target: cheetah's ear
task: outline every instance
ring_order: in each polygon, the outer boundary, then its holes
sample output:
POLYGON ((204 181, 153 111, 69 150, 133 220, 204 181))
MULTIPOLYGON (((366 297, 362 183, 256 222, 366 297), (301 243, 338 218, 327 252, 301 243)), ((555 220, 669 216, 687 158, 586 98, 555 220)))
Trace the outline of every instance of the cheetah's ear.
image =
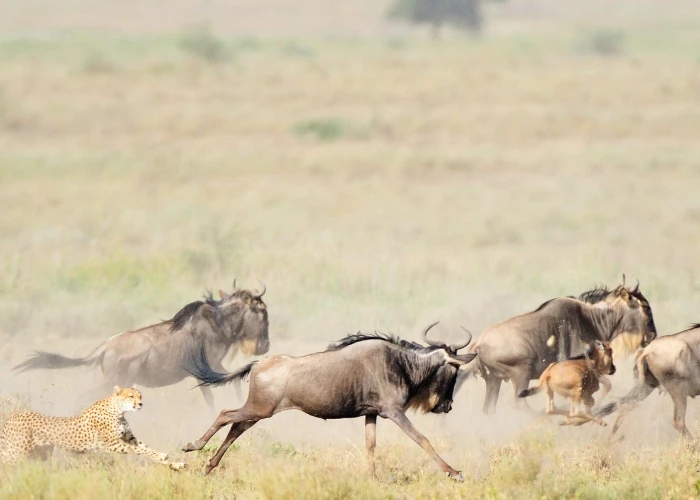
POLYGON ((114 388, 114 394, 118 394, 121 390, 121 389, 117 384, 114 388))

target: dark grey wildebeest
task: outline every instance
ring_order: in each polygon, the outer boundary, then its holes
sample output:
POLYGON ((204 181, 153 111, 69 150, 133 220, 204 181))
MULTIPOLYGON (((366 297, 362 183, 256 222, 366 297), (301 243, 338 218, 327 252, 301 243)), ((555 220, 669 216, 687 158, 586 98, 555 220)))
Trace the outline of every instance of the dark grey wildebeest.
MULTIPOLYGON (((71 358, 58 354, 39 351, 22 363, 16 366, 15 370, 51 369, 100 365, 104 375, 104 386, 111 388, 116 385, 127 387, 138 384, 148 387, 160 387, 177 383, 190 375, 181 367, 191 352, 203 352, 211 366, 223 370, 222 360, 230 349, 238 347, 247 355, 261 355, 269 351, 268 323, 268 309, 262 299, 265 291, 264 284, 262 292, 237 289, 234 282, 234 291, 230 294, 220 292, 221 300, 215 300, 210 293, 201 301, 192 302, 184 307, 169 320, 138 329, 124 332, 113 336, 101 344, 90 355, 80 358, 71 358)), ((201 386, 201 390, 207 405, 213 408, 213 395, 209 387, 201 386)))
POLYGON ((618 416, 613 426, 611 437, 617 432, 625 414, 650 395, 655 388, 663 388, 670 396, 674 405, 674 411, 672 425, 684 437, 691 438, 685 423, 687 398, 700 395, 700 324, 696 324, 687 329, 675 334, 657 338, 636 354, 634 372, 637 384, 624 396, 617 401, 609 404, 602 408, 596 413, 596 417, 602 417, 619 410, 618 416))
POLYGON ((547 366, 551 363, 583 354, 594 340, 611 342, 616 357, 648 344, 657 336, 650 305, 638 287, 631 288, 625 287, 624 283, 612 290, 601 287, 586 292, 577 299, 572 297, 550 299, 534 311, 515 317, 486 329, 472 347, 471 351, 479 354, 476 359, 460 373, 457 390, 466 378, 478 371, 486 381, 486 394, 483 411, 488 414, 495 411, 502 381, 510 380, 513 385, 516 407, 521 401, 517 396, 528 387, 530 379, 538 379, 547 366), (554 338, 560 346, 554 349, 554 338))
POLYGON ((337 419, 365 417, 366 443, 371 474, 375 474, 374 458, 377 416, 390 419, 426 451, 446 474, 455 479, 462 480, 461 474, 442 460, 430 443, 412 424, 405 415, 407 409, 412 408, 425 412, 446 413, 451 410, 453 391, 458 368, 472 359, 476 354, 457 354, 458 350, 468 345, 472 337, 457 345, 449 345, 427 339, 427 332, 434 324, 424 330, 423 337, 429 347, 378 334, 359 334, 348 336, 324 351, 300 357, 278 355, 250 364, 231 374, 215 373, 208 364, 205 356, 191 359, 185 368, 196 378, 208 385, 216 386, 239 380, 250 373, 249 395, 246 402, 239 410, 222 410, 209 430, 198 440, 185 446, 184 451, 201 450, 222 427, 232 425, 221 446, 205 468, 207 474, 216 467, 231 444, 242 434, 257 422, 285 410, 296 409, 315 417, 325 419, 337 419))

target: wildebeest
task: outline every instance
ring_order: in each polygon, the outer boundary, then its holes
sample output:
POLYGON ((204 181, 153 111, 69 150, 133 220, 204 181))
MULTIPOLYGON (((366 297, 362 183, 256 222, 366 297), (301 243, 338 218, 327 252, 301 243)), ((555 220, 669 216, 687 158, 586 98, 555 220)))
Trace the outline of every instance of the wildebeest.
POLYGON ((592 396, 599 388, 601 382, 606 388, 606 394, 610 390, 610 382, 605 375, 611 375, 615 373, 612 350, 609 343, 595 340, 586 354, 568 360, 551 363, 541 375, 537 386, 523 391, 518 396, 522 398, 530 396, 546 390, 547 400, 547 414, 567 414, 570 418, 564 421, 559 425, 567 425, 572 424, 579 425, 588 421, 594 421, 605 427, 605 422, 593 416, 591 412, 595 402, 592 396), (569 413, 554 408, 554 393, 569 399, 571 403, 569 413), (580 405, 583 401, 587 413, 580 413, 580 405))
POLYGON ((623 284, 612 290, 603 287, 599 287, 584 293, 578 299, 571 297, 550 299, 534 311, 518 316, 486 329, 472 347, 471 351, 478 353, 476 360, 462 371, 457 389, 464 379, 478 370, 486 381, 486 394, 483 411, 488 414, 495 410, 502 381, 509 380, 513 383, 516 404, 518 394, 527 388, 529 380, 538 378, 549 363, 581 354, 593 340, 610 341, 617 356, 616 342, 631 349, 646 345, 657 336, 651 309, 638 284, 634 289, 625 286, 623 276, 623 284), (547 346, 549 338, 560 336, 562 323, 567 326, 560 345, 564 347, 557 350, 547 346))
MULTIPOLYGON (((90 354, 82 358, 71 358, 58 354, 40 351, 14 368, 20 372, 25 370, 66 368, 87 365, 91 366, 100 365, 104 375, 104 386, 110 387, 117 385, 130 387, 135 384, 151 387, 159 387, 174 384, 190 375, 181 367, 189 352, 203 352, 211 366, 223 370, 221 362, 231 347, 239 347, 247 355, 261 355, 269 351, 268 322, 268 311, 262 297, 265 292, 264 283, 262 292, 237 289, 234 281, 234 291, 230 294, 220 292, 221 300, 215 300, 209 292, 203 301, 196 301, 186 305, 169 320, 142 328, 117 334, 101 344, 90 354)), ((213 407, 213 395, 210 388, 202 385, 201 390, 208 406, 213 407)))
POLYGON ((628 393, 617 401, 604 406, 596 413, 596 417, 603 417, 619 409, 619 414, 613 426, 611 436, 617 432, 625 414, 650 395, 654 389, 662 387, 670 396, 674 404, 673 427, 684 437, 691 438, 685 423, 685 417, 688 397, 700 396, 700 322, 679 333, 658 338, 636 354, 634 372, 637 383, 628 393))
POLYGON ((390 419, 427 452, 445 473, 456 480, 463 480, 461 473, 442 460, 430 443, 412 424, 405 415, 407 409, 412 408, 425 412, 446 413, 451 410, 453 391, 459 366, 473 359, 474 354, 457 354, 458 350, 466 347, 471 340, 471 333, 466 341, 454 345, 428 340, 427 333, 436 323, 423 330, 423 338, 429 347, 380 334, 357 334, 346 337, 324 351, 300 357, 277 355, 258 362, 254 362, 230 374, 215 373, 208 364, 205 357, 192 358, 186 366, 187 370, 204 384, 216 386, 239 380, 250 373, 250 383, 247 401, 241 408, 234 410, 223 410, 208 431, 194 443, 188 443, 182 451, 201 450, 221 427, 232 425, 224 441, 204 470, 207 474, 218 464, 229 447, 240 435, 259 421, 285 410, 296 409, 315 417, 325 419, 339 419, 365 416, 366 442, 371 475, 375 476, 374 455, 377 416, 390 419))

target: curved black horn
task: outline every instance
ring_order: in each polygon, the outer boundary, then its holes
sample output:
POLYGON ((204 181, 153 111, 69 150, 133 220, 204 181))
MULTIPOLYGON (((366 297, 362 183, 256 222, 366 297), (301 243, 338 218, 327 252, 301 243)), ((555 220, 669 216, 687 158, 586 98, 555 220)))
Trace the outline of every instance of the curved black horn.
POLYGON ((263 282, 259 280, 262 286, 263 287, 262 292, 260 292, 256 290, 252 292, 254 298, 258 299, 262 297, 265 294, 266 290, 266 286, 263 282))
POLYGON ((435 322, 436 323, 431 324, 424 329, 422 333, 422 338, 425 343, 431 346, 436 346, 441 347, 445 345, 444 343, 438 341, 434 341, 427 338, 427 333, 428 331, 439 323, 439 321, 435 322))
POLYGON ((467 340, 460 343, 456 343, 449 346, 455 352, 469 345, 473 337, 470 331, 466 328, 460 325, 460 326, 468 335, 468 336, 467 340))
POLYGON ((636 284, 635 288, 631 291, 635 292, 638 292, 639 290, 640 283, 638 278, 636 278, 637 283, 636 284))
POLYGON ((235 292, 237 290, 236 285, 236 278, 234 278, 233 283, 233 291, 235 292))

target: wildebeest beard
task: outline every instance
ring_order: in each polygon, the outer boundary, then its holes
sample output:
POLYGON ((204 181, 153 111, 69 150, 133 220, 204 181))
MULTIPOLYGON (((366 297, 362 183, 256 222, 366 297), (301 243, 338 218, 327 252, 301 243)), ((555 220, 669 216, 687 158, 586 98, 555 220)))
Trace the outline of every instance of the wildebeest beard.
POLYGON ((434 347, 422 348, 417 352, 405 352, 386 361, 394 364, 397 373, 403 372, 403 381, 397 377, 396 384, 409 383, 409 393, 413 395, 407 403, 407 408, 411 408, 422 413, 448 413, 452 408, 453 394, 458 370, 457 366, 444 362, 444 358, 437 353, 439 348, 434 347), (429 355, 436 352, 435 356, 429 355))

